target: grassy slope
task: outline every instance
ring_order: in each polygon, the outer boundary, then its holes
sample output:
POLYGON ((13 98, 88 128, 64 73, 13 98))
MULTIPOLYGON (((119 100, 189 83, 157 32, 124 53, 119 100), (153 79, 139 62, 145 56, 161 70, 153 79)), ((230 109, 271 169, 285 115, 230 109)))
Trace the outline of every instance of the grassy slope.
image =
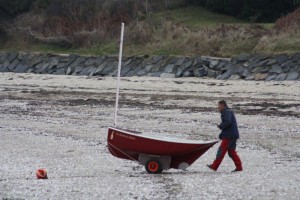
MULTIPOLYGON (((220 14, 213 13, 201 7, 191 7, 187 8, 176 9, 153 14, 147 19, 153 24, 159 24, 152 34, 152 39, 145 38, 145 44, 141 44, 125 43, 125 54, 130 55, 153 54, 191 55, 197 55, 201 54, 217 56, 230 56, 244 52, 249 53, 256 51, 263 51, 280 53, 283 52, 292 53, 299 50, 298 46, 300 37, 291 38, 287 36, 282 36, 281 40, 277 42, 275 38, 270 48, 266 45, 259 45, 263 38, 261 34, 256 34, 256 30, 249 34, 248 32, 252 31, 256 25, 235 18, 220 14), (234 28, 225 28, 226 34, 221 34, 219 29, 224 25, 230 27, 234 26, 234 28), (166 28, 166 22, 171 23, 174 28, 166 28), (180 27, 184 27, 184 31, 179 32, 180 27), (200 47, 197 46, 200 42, 200 47)), ((66 53, 74 53, 88 55, 117 54, 118 50, 118 41, 113 41, 100 45, 87 48, 71 49, 66 49, 46 44, 30 45, 12 41, 0 47, 1 51, 32 51, 43 52, 66 53)), ((273 24, 259 24, 260 28, 260 33, 272 29, 273 24)), ((127 34, 132 34, 129 32, 135 30, 127 26, 127 34)))

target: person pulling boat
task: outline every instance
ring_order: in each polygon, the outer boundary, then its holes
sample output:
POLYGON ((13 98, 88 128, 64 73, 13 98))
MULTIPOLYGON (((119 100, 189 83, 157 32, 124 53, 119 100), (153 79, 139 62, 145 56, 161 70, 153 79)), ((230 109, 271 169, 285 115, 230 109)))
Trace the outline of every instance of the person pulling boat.
POLYGON ((239 133, 236 118, 232 110, 229 109, 225 100, 222 100, 218 102, 218 109, 220 112, 222 121, 220 125, 217 125, 220 130, 221 128, 221 134, 220 132, 219 139, 221 140, 221 144, 217 152, 216 158, 212 164, 206 166, 215 171, 217 171, 221 163, 227 152, 228 152, 229 157, 233 160, 236 167, 237 168, 231 172, 235 172, 242 171, 243 169, 241 160, 236 151, 236 143, 239 138, 239 133))

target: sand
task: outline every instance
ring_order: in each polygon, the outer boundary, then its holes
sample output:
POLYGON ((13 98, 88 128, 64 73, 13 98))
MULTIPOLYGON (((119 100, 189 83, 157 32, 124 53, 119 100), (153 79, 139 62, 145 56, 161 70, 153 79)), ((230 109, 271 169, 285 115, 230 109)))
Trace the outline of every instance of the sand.
POLYGON ((227 156, 218 172, 212 172, 205 166, 214 160, 217 144, 185 171, 171 170, 158 175, 148 175, 143 168, 136 163, 115 158, 107 152, 106 143, 107 126, 113 125, 113 118, 116 82, 115 78, 41 75, 4 73, 0 75, 0 198, 7 199, 300 199, 300 82, 288 82, 221 81, 210 79, 186 78, 182 79, 168 79, 144 77, 122 78, 120 108, 118 119, 118 126, 151 134, 198 140, 212 140, 218 137, 219 131, 215 125, 221 119, 215 108, 218 99, 226 99, 236 113, 241 134, 237 149, 243 161, 245 170, 241 173, 229 173, 235 168, 232 162, 227 156), (49 180, 36 180, 35 171, 39 168, 45 168, 48 172, 49 180))

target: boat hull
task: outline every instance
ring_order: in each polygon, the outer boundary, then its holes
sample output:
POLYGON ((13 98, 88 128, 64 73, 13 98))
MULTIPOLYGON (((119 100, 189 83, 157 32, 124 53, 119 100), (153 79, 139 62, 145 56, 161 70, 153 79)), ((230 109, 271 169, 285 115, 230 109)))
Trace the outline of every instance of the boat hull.
POLYGON ((210 148, 218 142, 216 141, 209 142, 176 140, 173 141, 169 139, 149 137, 142 134, 138 134, 132 131, 123 130, 118 128, 109 127, 107 140, 109 152, 116 157, 130 160, 139 161, 140 155, 146 155, 160 157, 171 157, 170 168, 176 169, 181 168, 182 164, 190 165, 201 156, 210 148))

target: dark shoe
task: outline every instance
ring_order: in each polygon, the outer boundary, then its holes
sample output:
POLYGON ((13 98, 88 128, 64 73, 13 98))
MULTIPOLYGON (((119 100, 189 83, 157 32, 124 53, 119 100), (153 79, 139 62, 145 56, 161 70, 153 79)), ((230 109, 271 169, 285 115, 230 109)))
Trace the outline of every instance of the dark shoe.
POLYGON ((214 171, 218 171, 216 169, 212 168, 212 166, 211 165, 207 165, 207 167, 214 171))
POLYGON ((237 169, 237 168, 234 170, 230 172, 240 172, 244 170, 240 169, 237 169))

